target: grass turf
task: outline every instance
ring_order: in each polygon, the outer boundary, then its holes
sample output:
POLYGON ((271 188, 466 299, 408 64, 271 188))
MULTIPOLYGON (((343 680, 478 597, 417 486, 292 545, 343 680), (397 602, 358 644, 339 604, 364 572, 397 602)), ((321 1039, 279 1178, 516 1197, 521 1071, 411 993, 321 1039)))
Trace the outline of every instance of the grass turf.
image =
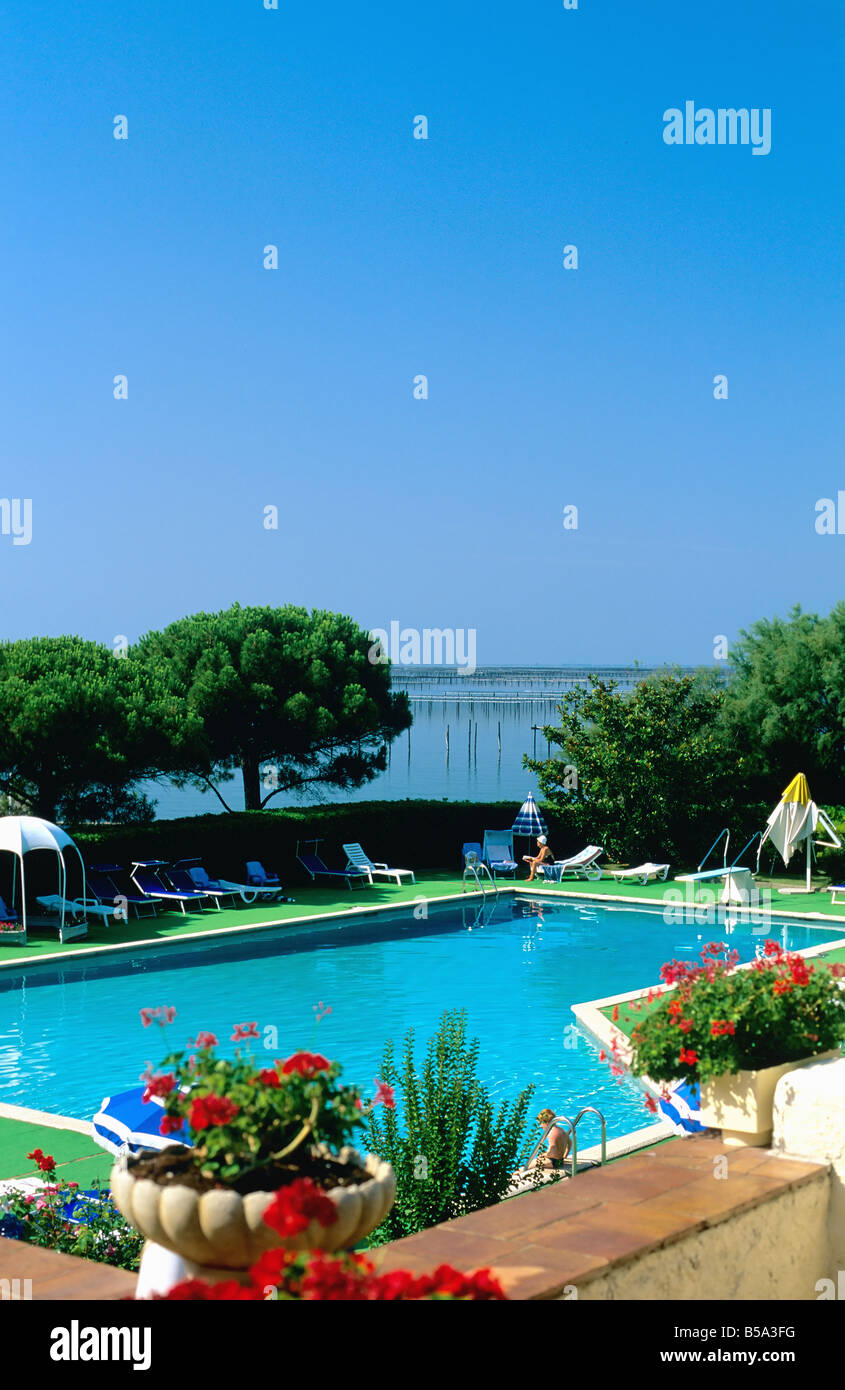
POLYGON ((41 1125, 37 1123, 0 1117, 0 1179, 24 1177, 46 1177, 26 1155, 38 1148, 56 1160, 56 1177, 79 1183, 82 1188, 89 1187, 95 1178, 107 1184, 113 1161, 112 1156, 98 1146, 91 1137, 74 1130, 67 1130, 41 1125))
POLYGON ((63 944, 58 941, 56 930, 45 928, 30 929, 27 945, 0 946, 0 965, 18 962, 30 962, 54 954, 70 954, 93 947, 151 942, 162 943, 225 928, 286 924, 300 918, 342 914, 365 907, 388 907, 412 903, 419 898, 461 893, 462 879, 446 872, 428 874, 415 885, 394 886, 381 883, 362 888, 303 887, 293 890, 294 904, 272 904, 261 907, 245 906, 217 911, 213 908, 183 915, 178 911, 159 912, 157 918, 146 914, 127 923, 106 924, 101 920, 89 923, 87 936, 63 944))

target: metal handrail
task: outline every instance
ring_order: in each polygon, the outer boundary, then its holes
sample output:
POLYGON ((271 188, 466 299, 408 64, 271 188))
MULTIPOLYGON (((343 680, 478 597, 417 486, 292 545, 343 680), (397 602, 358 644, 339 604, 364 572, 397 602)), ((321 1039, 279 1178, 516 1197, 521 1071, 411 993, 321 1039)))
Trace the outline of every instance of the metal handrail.
POLYGON ((480 872, 485 873, 489 879, 495 894, 498 895, 498 889, 495 879, 487 865, 482 861, 477 859, 472 862, 465 862, 462 878, 462 893, 466 892, 467 875, 471 874, 475 881, 478 890, 485 896, 487 890, 480 876, 480 872))
POLYGON ((744 854, 752 845, 757 837, 761 837, 761 845, 757 857, 757 868, 754 872, 759 871, 759 865, 760 853, 762 849, 762 836, 763 832, 757 829, 733 861, 731 865, 732 869, 737 867, 744 854))
POLYGON ((726 836, 723 860, 723 867, 727 868, 727 855, 730 837, 730 832, 727 827, 720 832, 701 862, 698 866, 697 872, 700 872, 714 850, 720 842, 723 836, 726 836))
POLYGON ((564 1115, 556 1115, 549 1123, 523 1166, 526 1170, 530 1168, 545 1142, 548 1135, 554 1127, 564 1128, 569 1133, 571 1141, 571 1151, 572 1177, 577 1176, 577 1125, 584 1115, 590 1113, 598 1115, 601 1125, 601 1167, 606 1164, 606 1121, 601 1111, 593 1106, 585 1106, 579 1111, 573 1121, 564 1115))

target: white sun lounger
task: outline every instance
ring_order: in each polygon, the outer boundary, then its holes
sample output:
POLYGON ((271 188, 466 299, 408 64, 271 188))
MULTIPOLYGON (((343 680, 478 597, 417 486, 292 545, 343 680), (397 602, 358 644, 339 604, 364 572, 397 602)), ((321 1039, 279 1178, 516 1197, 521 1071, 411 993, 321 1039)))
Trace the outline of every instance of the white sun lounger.
POLYGON ((378 875, 396 881, 397 886, 402 886, 403 878, 408 878, 411 884, 415 884, 415 873, 408 869, 400 869, 389 867, 386 863, 371 861, 358 843, 350 843, 342 846, 344 852, 347 856, 348 868, 359 870, 368 875, 370 884, 373 884, 373 876, 378 875))
POLYGON ((602 878, 602 869, 596 862, 604 851, 602 846, 590 845, 578 854, 567 859, 556 861, 552 864, 542 864, 538 866, 537 872, 550 881, 560 882, 564 875, 570 873, 579 878, 597 880, 602 878))
POLYGON ((106 921, 125 921, 125 910, 113 905, 109 906, 92 899, 80 898, 73 900, 64 899, 58 894, 37 896, 36 902, 49 914, 59 914, 64 909, 65 915, 79 919, 89 916, 100 916, 106 921))
POLYGON ((645 885, 652 878, 666 881, 670 865, 648 862, 641 865, 612 871, 612 877, 617 881, 632 879, 638 880, 645 885))

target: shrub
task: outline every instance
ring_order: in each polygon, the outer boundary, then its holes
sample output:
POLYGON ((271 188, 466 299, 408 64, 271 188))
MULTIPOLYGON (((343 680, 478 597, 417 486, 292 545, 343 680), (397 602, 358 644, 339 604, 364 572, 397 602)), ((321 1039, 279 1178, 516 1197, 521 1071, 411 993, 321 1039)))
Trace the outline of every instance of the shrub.
POLYGON ((408 1235, 469 1212, 492 1205, 507 1194, 522 1142, 533 1086, 526 1087, 513 1103, 501 1102, 497 1112, 485 1086, 477 1079, 478 1040, 468 1041, 465 1011, 447 1011, 429 1044, 421 1072, 416 1068, 413 1028, 406 1034, 402 1067, 396 1065, 392 1040, 386 1044, 381 1075, 384 1084, 401 1091, 402 1124, 395 1108, 367 1114, 371 1150, 393 1165, 396 1178, 396 1204, 371 1239, 374 1244, 408 1235))
MULTIPOLYGON (((97 1184, 90 1190, 82 1192, 76 1183, 61 1180, 48 1182, 34 1191, 6 1190, 0 1197, 0 1236, 90 1259, 132 1271, 138 1270, 144 1238, 124 1219, 111 1202, 108 1191, 97 1184)), ((55 1170, 55 1160, 38 1149, 26 1156, 35 1161, 45 1177, 53 1178, 55 1170)))
MULTIPOLYGON (((342 861, 342 843, 359 840, 374 858, 416 869, 447 869, 459 874, 461 845, 466 841, 481 841, 485 828, 500 829, 512 826, 518 809, 514 801, 493 803, 404 800, 388 802, 355 802, 225 814, 214 814, 151 822, 145 825, 81 826, 71 831, 87 863, 114 861, 123 863, 148 858, 171 860, 198 855, 207 856, 209 872, 240 881, 247 859, 259 859, 287 883, 311 883, 295 856, 297 839, 318 835, 324 842, 320 849, 331 867, 342 861)), ((554 851, 563 855, 581 848, 565 817, 543 809, 554 851)))

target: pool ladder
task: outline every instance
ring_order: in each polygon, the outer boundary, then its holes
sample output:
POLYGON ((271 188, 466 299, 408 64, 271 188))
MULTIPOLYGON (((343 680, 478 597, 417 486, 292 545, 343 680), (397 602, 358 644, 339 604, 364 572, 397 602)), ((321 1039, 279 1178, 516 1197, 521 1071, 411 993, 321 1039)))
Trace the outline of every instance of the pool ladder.
POLYGON ((578 1144, 577 1127, 584 1115, 593 1114, 599 1118, 601 1129, 601 1167, 606 1164, 606 1121, 601 1111, 593 1106, 585 1106, 579 1111, 573 1121, 564 1115, 556 1115, 549 1123, 522 1168, 528 1170, 539 1153, 551 1129, 557 1126, 567 1130, 571 1139, 571 1149, 569 1157, 572 1169, 571 1175, 573 1179, 577 1174, 577 1156, 578 1144))
POLYGON ((462 892, 466 892, 468 877, 475 881, 476 889, 486 896, 488 889, 486 885, 485 875, 494 894, 499 894, 496 881, 487 864, 478 858, 477 854, 471 852, 465 856, 465 865, 462 877, 463 881, 462 892))

